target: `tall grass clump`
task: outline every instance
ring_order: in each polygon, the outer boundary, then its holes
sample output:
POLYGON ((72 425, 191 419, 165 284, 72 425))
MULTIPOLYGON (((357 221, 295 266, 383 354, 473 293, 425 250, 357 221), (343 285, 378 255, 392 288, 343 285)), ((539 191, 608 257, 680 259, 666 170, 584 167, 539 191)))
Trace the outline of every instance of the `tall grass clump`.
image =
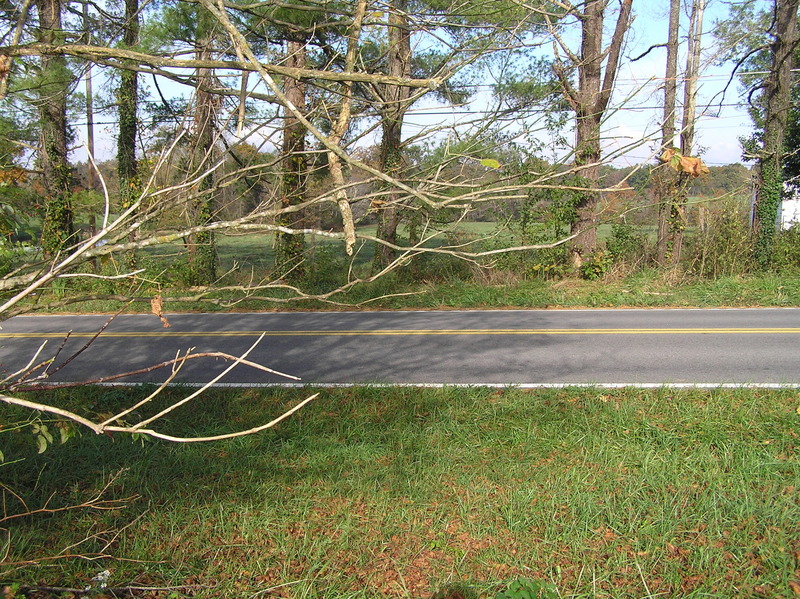
POLYGON ((779 272, 784 272, 791 273, 800 270, 800 224, 794 224, 791 228, 783 230, 777 234, 773 248, 773 269, 779 272))
POLYGON ((716 211, 710 215, 705 226, 697 231, 690 239, 688 257, 688 271, 700 277, 711 278, 746 274, 753 271, 753 249, 751 231, 747 216, 738 203, 730 201, 725 203, 716 211))

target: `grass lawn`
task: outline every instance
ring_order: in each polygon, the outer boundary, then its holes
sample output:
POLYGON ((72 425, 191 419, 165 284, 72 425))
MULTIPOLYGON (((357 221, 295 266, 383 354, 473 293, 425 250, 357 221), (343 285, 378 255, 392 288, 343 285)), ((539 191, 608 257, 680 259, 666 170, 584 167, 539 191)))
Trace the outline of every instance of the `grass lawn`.
MULTIPOLYGON (((197 585, 189 589, 143 593, 146 597, 428 597, 449 585, 464 584, 460 597, 493 597, 514 579, 551 581, 560 597, 796 597, 800 589, 800 396, 794 390, 567 390, 354 388, 323 391, 320 398, 277 428, 252 437, 201 445, 179 445, 84 434, 38 455, 29 432, 0 434, 5 463, 1 468, 5 515, 22 510, 17 494, 30 508, 67 506, 87 499, 119 471, 105 498, 129 498, 126 508, 53 513, 0 522, 3 545, 0 582, 83 588, 98 571, 111 570, 110 585, 172 586, 197 585)), ((249 390, 214 390, 171 419, 166 428, 207 434, 259 424, 306 395, 303 390, 249 390)), ((145 390, 91 389, 58 392, 59 406, 78 403, 101 413, 145 390)), ((2 407, 1 420, 13 423, 15 414, 2 407)))

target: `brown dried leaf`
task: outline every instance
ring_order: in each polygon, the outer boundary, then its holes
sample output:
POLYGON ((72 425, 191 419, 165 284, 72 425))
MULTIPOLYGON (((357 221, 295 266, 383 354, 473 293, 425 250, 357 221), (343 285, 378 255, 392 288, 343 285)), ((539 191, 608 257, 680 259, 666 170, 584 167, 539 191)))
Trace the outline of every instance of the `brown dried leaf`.
POLYGON ((0 55, 0 82, 5 82, 6 78, 10 72, 11 68, 11 57, 4 55, 0 55))
POLYGON ((765 595, 769 594, 772 589, 769 585, 757 585, 753 587, 754 592, 758 594, 765 595))
POLYGON ((711 173, 699 157, 683 156, 677 148, 668 148, 661 154, 660 159, 663 163, 667 164, 673 169, 679 172, 683 172, 689 174, 694 178, 711 173))
POLYGON ((162 323, 164 328, 168 328, 171 326, 168 320, 163 314, 163 301, 160 293, 151 299, 151 312, 155 315, 160 319, 162 323))
POLYGON ((710 171, 700 158, 696 157, 680 157, 680 170, 689 174, 694 178, 710 173, 710 171))
POLYGON ((679 155, 679 151, 675 148, 669 148, 664 151, 660 157, 660 160, 664 163, 670 164, 672 166, 671 162, 673 158, 677 155, 679 155))
POLYGON ((787 583, 792 591, 796 596, 800 596, 800 581, 795 580, 791 580, 787 583))

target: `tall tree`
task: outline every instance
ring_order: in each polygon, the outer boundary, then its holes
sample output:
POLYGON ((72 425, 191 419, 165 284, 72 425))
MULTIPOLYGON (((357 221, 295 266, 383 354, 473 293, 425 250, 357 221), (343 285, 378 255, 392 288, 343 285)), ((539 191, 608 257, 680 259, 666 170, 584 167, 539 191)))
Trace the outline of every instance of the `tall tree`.
MULTIPOLYGON (((117 155, 120 197, 120 203, 123 209, 129 208, 138 196, 140 189, 138 178, 138 165, 136 155, 136 150, 138 127, 138 73, 133 69, 120 71, 120 81, 117 93, 117 104, 119 120, 119 130, 117 142, 117 155)), ((122 41, 124 48, 133 48, 139 43, 140 21, 138 0, 124 0, 124 15, 122 41)))
MULTIPOLYGON (((87 62, 84 76, 85 78, 87 145, 87 150, 92 157, 95 157, 94 130, 94 107, 93 76, 92 62, 87 62)), ((85 40, 87 44, 92 44, 92 27, 89 15, 89 3, 83 4, 83 22, 85 40)), ((89 167, 88 172, 88 188, 93 191, 96 186, 95 170, 89 167)), ((90 218, 92 219, 92 227, 94 227, 94 214, 92 213, 90 218)))
MULTIPOLYGON (((71 169, 68 159, 67 97, 73 77, 62 55, 41 55, 37 104, 40 121, 40 144, 38 159, 45 189, 45 214, 42 229, 42 247, 47 255, 51 256, 65 249, 75 241, 74 218, 71 197, 71 169)), ((61 0, 34 0, 38 19, 37 39, 40 43, 57 45, 63 43, 62 10, 61 0)))
MULTIPOLYGON (((193 124, 193 141, 190 160, 192 176, 199 177, 197 184, 192 187, 193 204, 190 208, 193 216, 193 226, 206 227, 214 220, 215 202, 215 191, 214 170, 210 168, 214 161, 217 130, 217 112, 219 107, 217 97, 211 92, 214 82, 213 68, 201 67, 196 70, 195 106, 193 124)), ((217 252, 213 230, 204 230, 191 235, 189 241, 189 260, 192 282, 197 285, 209 285, 216 279, 217 252)), ((203 8, 198 6, 196 20, 195 56, 200 61, 210 60, 214 56, 215 19, 203 8)))
MULTIPOLYGON (((693 153, 694 145, 697 101, 697 85, 700 72, 700 59, 704 14, 707 0, 692 0, 688 38, 686 70, 684 77, 684 95, 682 121, 680 136, 680 154, 684 157, 688 157, 693 153)), ((669 251, 667 257, 667 264, 674 266, 680 262, 683 250, 684 233, 687 226, 686 204, 687 206, 689 181, 697 172, 681 169, 678 175, 678 184, 670 204, 668 232, 668 241, 669 251)))
MULTIPOLYGON (((383 89, 383 102, 380 108, 382 136, 379 161, 380 169, 395 178, 402 178, 405 168, 402 147, 402 127, 412 89, 398 85, 385 85, 383 89)), ((387 74, 392 77, 407 79, 411 77, 411 30, 409 25, 407 0, 390 0, 387 25, 387 74)), ((401 191, 393 187, 379 213, 378 237, 391 244, 396 244, 399 219, 399 203, 401 191)), ((380 245, 375 254, 375 269, 378 270, 389 264, 395 252, 388 246, 380 245)))
POLYGON ((761 148, 758 157, 757 188, 753 222, 755 237, 754 257, 761 267, 768 266, 772 258, 774 238, 778 211, 783 191, 782 167, 785 150, 784 138, 789 116, 793 60, 800 40, 797 23, 800 0, 775 0, 772 35, 773 39, 770 47, 772 59, 770 70, 764 85, 764 94, 766 109, 761 148))
MULTIPOLYGON (((662 152, 675 146, 675 132, 677 89, 677 70, 681 0, 670 0, 670 5, 664 89, 664 105, 662 127, 662 152)), ((659 215, 657 245, 657 258, 660 265, 665 265, 669 254, 669 240, 672 208, 674 195, 677 191, 676 184, 676 176, 670 168, 660 168, 658 174, 657 189, 659 205, 659 215)))
POLYGON ((559 33, 554 34, 558 45, 568 58, 567 64, 559 54, 554 63, 555 72, 559 79, 563 93, 576 115, 575 168, 587 188, 577 196, 574 219, 571 225, 571 234, 576 236, 571 243, 570 251, 572 264, 578 268, 585 258, 596 249, 597 208, 599 199, 600 164, 602 159, 601 136, 601 124, 612 94, 618 70, 624 40, 631 21, 632 0, 620 0, 617 21, 608 46, 604 47, 604 32, 605 12, 611 0, 588 0, 579 7, 570 5, 568 13, 577 15, 581 29, 581 46, 578 55, 572 51, 559 33), (572 79, 573 71, 577 71, 577 85, 572 79))
MULTIPOLYGON (((278 232, 276 239, 276 265, 288 272, 289 278, 298 279, 302 277, 305 270, 304 264, 305 236, 298 230, 303 228, 304 215, 302 209, 292 209, 305 201, 307 173, 308 169, 305 144, 306 128, 296 117, 289 106, 285 105, 282 142, 283 168, 281 196, 282 207, 287 210, 280 216, 278 224, 293 230, 289 232, 278 232)), ((284 93, 288 101, 299 111, 305 112, 306 98, 306 86, 302 80, 286 76, 284 83, 284 93)), ((292 68, 305 69, 307 56, 306 42, 290 38, 286 43, 286 66, 292 68)))

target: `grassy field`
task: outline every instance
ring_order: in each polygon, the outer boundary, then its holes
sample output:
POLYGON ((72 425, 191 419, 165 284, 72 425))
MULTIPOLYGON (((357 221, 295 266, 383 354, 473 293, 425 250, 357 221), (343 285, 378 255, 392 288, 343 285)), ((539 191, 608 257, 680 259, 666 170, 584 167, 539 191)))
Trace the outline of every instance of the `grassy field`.
MULTIPOLYGON (((437 597, 493 597, 517 579, 552 582, 558 597, 795 597, 800 591, 800 396, 793 390, 542 390, 450 388, 440 390, 355 388, 323 391, 320 398, 274 430, 244 439, 201 445, 176 445, 86 434, 38 455, 28 432, 0 431, 0 445, 7 461, 1 468, 5 516, 24 510, 18 498, 26 499, 28 509, 65 507, 86 500, 118 473, 103 497, 126 500, 126 508, 51 513, 0 522, 4 548, 0 582, 83 588, 98 571, 111 570, 109 584, 184 588, 139 594, 148 597, 320 597, 333 598, 424 597, 460 584, 460 595, 441 593, 437 597)), ((174 416, 167 428, 207 434, 259 424, 306 395, 304 390, 211 391, 194 407, 174 416)), ((105 389, 58 392, 58 405, 79 404, 100 413, 144 390, 105 389)), ((4 422, 15 417, 5 408, 4 422)))

